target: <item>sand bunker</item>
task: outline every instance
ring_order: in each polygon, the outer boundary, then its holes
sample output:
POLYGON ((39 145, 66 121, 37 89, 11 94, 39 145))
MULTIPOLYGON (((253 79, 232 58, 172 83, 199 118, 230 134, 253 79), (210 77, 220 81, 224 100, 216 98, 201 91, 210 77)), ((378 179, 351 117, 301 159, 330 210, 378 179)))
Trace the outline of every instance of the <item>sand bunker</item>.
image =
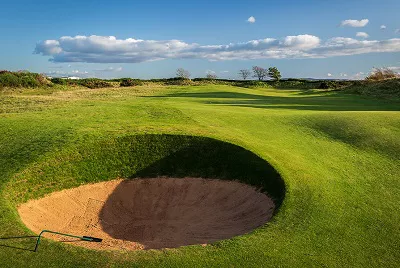
POLYGON ((94 249, 126 249, 130 250, 168 248, 197 244, 205 244, 247 233, 267 222, 273 216, 274 204, 271 199, 251 186, 232 181, 211 180, 196 178, 175 179, 171 178, 157 178, 155 179, 116 180, 101 183, 86 185, 76 188, 53 193, 48 196, 38 200, 33 200, 20 206, 18 210, 22 220, 30 229, 37 233, 44 229, 78 235, 85 235, 103 238, 103 243, 95 243, 65 240, 58 236, 50 235, 44 235, 48 238, 94 249))

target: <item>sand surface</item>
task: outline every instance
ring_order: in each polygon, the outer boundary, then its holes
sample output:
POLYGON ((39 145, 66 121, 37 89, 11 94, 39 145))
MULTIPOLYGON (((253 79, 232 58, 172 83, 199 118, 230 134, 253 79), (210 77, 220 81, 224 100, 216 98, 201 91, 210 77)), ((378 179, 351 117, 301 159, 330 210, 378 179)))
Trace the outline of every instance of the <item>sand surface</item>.
POLYGON ((274 203, 269 197, 250 186, 238 182, 192 178, 177 179, 173 178, 155 178, 153 179, 118 180, 86 185, 75 188, 53 193, 39 200, 32 200, 20 206, 18 210, 22 220, 28 228, 37 233, 44 229, 72 234, 98 237, 103 239, 102 243, 83 242, 48 234, 44 236, 59 241, 94 249, 113 250, 117 249, 126 250, 169 248, 197 244, 205 244, 247 233, 267 222, 272 216, 274 208, 274 203))

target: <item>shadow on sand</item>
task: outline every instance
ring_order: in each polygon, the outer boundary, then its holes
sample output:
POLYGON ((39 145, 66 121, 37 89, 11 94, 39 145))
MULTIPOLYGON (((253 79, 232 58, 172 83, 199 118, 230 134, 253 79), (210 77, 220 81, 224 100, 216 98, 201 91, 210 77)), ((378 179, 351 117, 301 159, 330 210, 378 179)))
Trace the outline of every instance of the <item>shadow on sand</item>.
MULTIPOLYGON (((131 176, 132 179, 137 178, 153 178, 163 176, 163 177, 182 178, 186 177, 228 180, 233 180, 254 186, 271 197, 274 202, 276 207, 275 212, 276 213, 284 198, 285 192, 285 185, 279 173, 267 162, 253 153, 240 147, 224 142, 208 138, 198 137, 191 137, 192 141, 188 145, 141 169, 131 176)), ((156 241, 148 241, 146 236, 141 236, 146 230, 146 224, 134 230, 137 234, 128 234, 124 231, 119 232, 107 231, 116 228, 110 228, 109 224, 103 224, 104 230, 114 238, 142 243, 146 248, 158 248, 156 241)), ((125 184, 121 183, 114 191, 106 201, 100 213, 103 216, 111 211, 118 211, 124 209, 115 209, 122 206, 121 196, 126 196, 128 191, 125 184)), ((213 242, 210 229, 210 239, 205 235, 197 238, 198 244, 213 242)), ((175 241, 166 244, 160 241, 159 245, 169 245, 175 247, 187 245, 185 244, 180 244, 175 241)), ((179 233, 190 232, 190 226, 176 231, 179 237, 179 233)), ((149 202, 154 202, 149 190, 149 196, 144 198, 149 202)), ((174 139, 181 136, 171 135, 170 138, 174 139)), ((224 238, 233 237, 226 234, 225 234, 224 238)), ((243 215, 236 219, 247 216, 243 215)), ((129 228, 125 226, 121 229, 129 228)))

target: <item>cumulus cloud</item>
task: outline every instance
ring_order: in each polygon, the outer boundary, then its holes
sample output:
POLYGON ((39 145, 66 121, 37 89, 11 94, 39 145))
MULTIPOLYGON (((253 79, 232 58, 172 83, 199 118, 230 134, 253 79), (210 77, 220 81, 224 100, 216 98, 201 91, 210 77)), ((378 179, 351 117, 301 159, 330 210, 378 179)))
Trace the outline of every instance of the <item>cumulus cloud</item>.
POLYGON ((288 36, 284 39, 283 44, 288 47, 292 47, 298 49, 306 50, 311 49, 316 47, 320 44, 320 40, 318 37, 310 35, 300 35, 296 36, 288 36))
POLYGON ((381 25, 380 28, 382 30, 384 30, 388 27, 385 25, 381 25))
POLYGON ((348 19, 350 20, 346 20, 342 21, 340 25, 342 26, 357 27, 365 27, 369 22, 369 20, 368 19, 356 20, 348 19))
POLYGON ((364 38, 368 38, 370 36, 365 32, 357 32, 356 35, 358 37, 364 38))
POLYGON ((57 40, 48 40, 41 42, 36 45, 35 53, 46 56, 50 56, 50 61, 57 62, 115 63, 135 63, 169 59, 204 59, 212 61, 233 60, 272 59, 297 58, 324 58, 328 57, 370 53, 395 52, 400 52, 400 38, 384 40, 358 40, 350 38, 336 37, 323 41, 317 36, 305 34, 294 36, 288 36, 280 39, 268 38, 238 43, 232 43, 224 45, 202 45, 195 43, 187 43, 180 40, 167 40, 163 41, 134 39, 118 39, 112 36, 88 36, 62 37, 57 40))
POLYGON ((256 21, 255 17, 251 16, 252 17, 249 17, 247 21, 250 23, 255 23, 256 21))
POLYGON ((333 75, 330 73, 327 74, 328 77, 332 77, 333 75))

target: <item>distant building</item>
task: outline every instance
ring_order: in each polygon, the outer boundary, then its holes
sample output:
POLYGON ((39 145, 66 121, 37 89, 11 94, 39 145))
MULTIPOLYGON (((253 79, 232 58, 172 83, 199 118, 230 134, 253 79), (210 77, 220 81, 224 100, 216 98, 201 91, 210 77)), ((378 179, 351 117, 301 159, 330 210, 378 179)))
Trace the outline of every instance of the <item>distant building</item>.
POLYGON ((79 80, 81 78, 79 77, 72 76, 69 76, 65 77, 61 77, 61 79, 75 80, 79 80))

